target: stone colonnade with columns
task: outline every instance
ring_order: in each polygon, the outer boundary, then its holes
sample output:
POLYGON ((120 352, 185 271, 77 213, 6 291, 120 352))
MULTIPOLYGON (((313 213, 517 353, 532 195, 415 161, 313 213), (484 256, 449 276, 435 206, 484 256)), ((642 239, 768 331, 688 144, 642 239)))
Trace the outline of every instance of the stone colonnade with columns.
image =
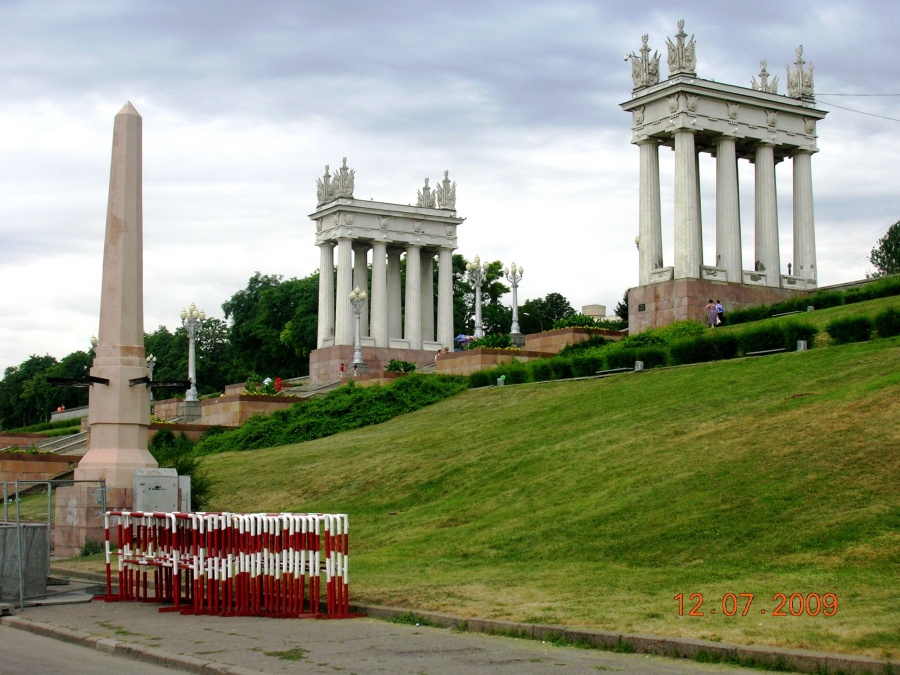
POLYGON ((668 39, 670 77, 659 82, 659 53, 651 57, 645 34, 640 54, 630 54, 634 86, 631 100, 620 106, 632 115, 632 143, 638 146, 640 160, 639 211, 639 286, 629 292, 629 326, 638 330, 688 318, 699 318, 709 297, 733 296, 733 306, 744 304, 739 298, 762 298, 761 303, 780 299, 785 293, 816 288, 817 280, 811 158, 816 151, 816 125, 827 113, 814 107, 812 69, 802 58, 802 48, 797 49, 795 69, 788 65, 788 95, 779 95, 777 77, 771 79, 762 61, 759 81, 752 77, 751 89, 697 78, 694 37, 687 41, 681 21, 675 43, 668 39), (715 196, 716 206, 716 260, 704 265, 699 154, 710 153, 716 160, 715 196), (793 173, 793 262, 784 269, 780 248, 775 165, 790 159, 793 173), (674 256, 668 266, 663 258, 659 155, 660 146, 674 149, 674 256), (754 221, 755 249, 749 270, 743 265, 738 169, 743 158, 754 166, 754 221), (769 289, 769 293, 727 290, 735 284, 769 289), (691 296, 679 295, 690 287, 691 296), (710 282, 706 287, 693 281, 710 282))
POLYGON ((393 357, 423 364, 434 361, 434 353, 444 348, 453 349, 453 307, 452 254, 457 246, 457 226, 464 221, 455 212, 455 185, 447 177, 433 189, 426 183, 419 192, 416 206, 353 199, 354 173, 346 167, 346 161, 332 179, 328 171, 319 182, 319 206, 309 217, 316 223, 316 244, 320 250, 320 274, 317 348, 311 356, 310 369, 312 382, 332 381, 336 377, 340 363, 349 364, 355 337, 355 317, 348 295, 356 287, 368 293, 360 313, 360 336, 363 358, 371 369, 377 369, 393 357), (401 260, 405 256, 405 278, 401 289, 401 260), (438 278, 437 293, 433 281, 436 264, 438 278), (371 263, 371 284, 368 270, 371 263))

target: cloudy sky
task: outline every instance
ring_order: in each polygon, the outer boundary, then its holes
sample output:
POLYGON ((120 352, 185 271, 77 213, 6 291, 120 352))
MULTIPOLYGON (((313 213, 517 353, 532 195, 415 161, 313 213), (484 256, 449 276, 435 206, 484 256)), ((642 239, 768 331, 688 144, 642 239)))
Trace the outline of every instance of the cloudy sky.
MULTIPOLYGON (((900 130, 900 17, 884 1, 843 1, 664 2, 504 1, 392 2, 76 0, 54 2, 3 0, 0 11, 0 367, 17 365, 31 354, 64 355, 85 348, 98 327, 102 248, 114 114, 129 100, 143 116, 144 282, 145 330, 179 325, 178 312, 192 302, 221 319, 221 305, 256 272, 304 277, 319 266, 314 239, 315 179, 345 156, 356 171, 356 198, 408 204, 426 176, 437 182, 446 168, 458 185, 459 253, 525 266, 519 300, 560 292, 574 305, 604 303, 611 311, 626 289, 637 284, 638 149, 630 143, 630 117, 618 107, 631 96, 632 82, 623 55, 639 48, 642 33, 662 52, 680 17, 697 40, 698 77, 747 86, 763 58, 781 79, 799 44, 815 67, 817 107, 830 112, 818 128, 820 153, 813 160, 818 257, 821 286, 864 277, 870 248, 900 216, 896 133, 900 130)), ((705 263, 714 259, 714 161, 702 158, 705 263)), ((791 249, 790 162, 778 165, 782 265, 788 263, 791 249)), ((672 264, 672 153, 661 151, 664 254, 672 264)), ((752 167, 741 162, 745 269, 753 263, 752 167)))

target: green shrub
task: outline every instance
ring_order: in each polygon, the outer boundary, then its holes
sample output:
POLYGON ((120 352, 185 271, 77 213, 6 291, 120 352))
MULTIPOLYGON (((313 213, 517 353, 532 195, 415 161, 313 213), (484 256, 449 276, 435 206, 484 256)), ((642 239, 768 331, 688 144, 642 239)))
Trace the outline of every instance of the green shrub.
POLYGON ((644 368, 647 369, 668 365, 669 353, 669 349, 655 346, 636 349, 636 360, 644 362, 644 368))
POLYGON ((532 380, 537 382, 542 381, 547 381, 553 379, 553 371, 550 359, 541 359, 530 362, 528 366, 531 372, 531 376, 532 380))
POLYGON ((91 539, 86 539, 79 553, 80 557, 86 557, 105 552, 104 544, 99 541, 91 539))
POLYGON ((826 325, 826 330, 836 344, 843 344, 867 341, 870 337, 873 327, 873 323, 870 318, 863 316, 849 317, 833 320, 826 325))
POLYGON ((571 359, 564 357, 556 357, 551 360, 551 367, 553 374, 553 379, 567 379, 573 377, 573 368, 571 359))
POLYGON ((530 370, 522 364, 517 362, 512 362, 503 368, 504 373, 500 373, 506 375, 506 384, 521 384, 529 381, 530 370))
POLYGON ((810 305, 817 309, 825 309, 839 306, 843 304, 843 298, 844 294, 836 291, 820 291, 806 298, 806 305, 810 305))
POLYGON ((782 324, 782 328, 784 335, 784 346, 787 351, 796 351, 798 341, 803 340, 807 341, 807 348, 811 350, 814 346, 815 337, 819 331, 815 326, 805 323, 791 321, 782 324))
POLYGON ((556 355, 561 356, 573 356, 578 353, 603 347, 613 342, 612 340, 600 335, 593 335, 585 340, 565 347, 556 355))
POLYGON ((479 388, 492 385, 494 381, 491 377, 491 371, 485 370, 472 372, 468 377, 469 383, 469 388, 479 388))
POLYGON ((874 325, 879 338, 886 338, 900 335, 900 311, 893 308, 887 308, 875 316, 874 321, 874 325))
POLYGON ((443 375, 421 375, 413 373, 384 386, 358 387, 352 382, 336 389, 326 396, 305 401, 271 415, 251 417, 241 428, 200 440, 194 453, 201 454, 228 451, 236 451, 278 446, 311 440, 385 421, 398 415, 410 412, 452 396, 466 388, 470 381, 465 378, 443 375))
POLYGON ((696 338, 686 338, 674 341, 670 346, 670 353, 674 364, 679 365, 705 362, 714 360, 713 351, 711 347, 711 341, 704 336, 696 338))
POLYGON ((574 314, 568 317, 556 320, 553 325, 553 329, 559 329, 573 327, 596 327, 597 323, 592 317, 578 313, 580 314, 574 314))
POLYGON ((191 511, 203 510, 213 495, 214 485, 206 470, 201 467, 199 457, 193 454, 196 445, 183 432, 177 436, 169 428, 164 428, 157 431, 148 444, 148 449, 157 461, 160 468, 174 468, 178 475, 189 476, 191 480, 191 511))
POLYGON ((591 354, 585 354, 577 355, 572 357, 572 367, 573 375, 577 377, 585 377, 593 375, 597 372, 604 369, 604 359, 601 353, 596 352, 591 354))
POLYGON ((738 345, 740 353, 747 354, 753 352, 784 348, 785 339, 784 332, 780 324, 776 323, 768 323, 743 330, 738 336, 738 345))
POLYGON ((726 313, 726 321, 728 325, 735 325, 758 321, 768 317, 770 310, 768 306, 755 306, 753 307, 739 308, 726 313))
POLYGON ((707 326, 699 321, 687 320, 681 320, 655 330, 656 335, 664 340, 667 345, 675 340, 702 335, 707 331, 707 326))
POLYGON ((385 367, 385 371, 390 372, 397 372, 408 373, 416 370, 416 364, 414 363, 398 359, 391 359, 385 367))
POLYGON ((639 352, 644 350, 640 350, 636 348, 618 347, 617 348, 609 349, 606 354, 606 365, 607 369, 625 368, 633 368, 636 361, 641 360, 638 356, 639 352))
POLYGON ((491 334, 478 339, 468 344, 467 349, 486 348, 496 348, 500 349, 512 347, 512 340, 509 334, 491 334))

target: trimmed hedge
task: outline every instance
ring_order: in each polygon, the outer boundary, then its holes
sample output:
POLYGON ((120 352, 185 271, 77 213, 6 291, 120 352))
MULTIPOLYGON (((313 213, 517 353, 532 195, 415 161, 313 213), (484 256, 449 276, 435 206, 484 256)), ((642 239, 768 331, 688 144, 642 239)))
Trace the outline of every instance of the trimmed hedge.
POLYGON ((670 348, 671 357, 674 364, 687 364, 735 358, 738 354, 739 338, 733 333, 721 333, 713 331, 705 335, 692 339, 679 340, 672 344, 670 348))
POLYGON ((796 322, 781 323, 781 327, 784 333, 784 346, 787 351, 797 351, 797 342, 804 339, 807 343, 807 348, 811 350, 814 346, 815 337, 819 331, 814 325, 796 322))
POLYGON ((893 308, 887 308, 875 316, 874 321, 874 325, 879 338, 886 338, 900 335, 900 311, 893 308))
POLYGON ((826 330, 836 344, 846 344, 854 342, 861 342, 869 340, 872 332, 873 323, 870 317, 860 316, 858 317, 850 317, 833 320, 826 325, 826 330))
POLYGON ((745 355, 752 352, 779 349, 785 347, 785 342, 784 333, 780 325, 776 324, 765 324, 756 327, 748 328, 738 334, 738 345, 740 353, 745 355))

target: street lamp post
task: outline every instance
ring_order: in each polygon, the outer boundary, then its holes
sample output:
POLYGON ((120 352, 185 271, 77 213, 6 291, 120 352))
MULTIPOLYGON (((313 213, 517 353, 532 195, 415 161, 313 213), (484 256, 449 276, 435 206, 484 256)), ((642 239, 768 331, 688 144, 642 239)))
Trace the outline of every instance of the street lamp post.
POLYGON ((349 297, 355 317, 354 355, 351 363, 351 367, 354 374, 367 372, 367 366, 363 360, 361 350, 360 330, 361 312, 368 295, 357 286, 350 292, 349 297))
POLYGON ((482 322, 481 293, 481 287, 486 277, 486 274, 489 266, 487 262, 481 263, 479 256, 476 255, 473 261, 468 263, 466 267, 469 281, 475 288, 475 325, 474 338, 479 339, 484 337, 482 322))
POLYGON ((152 390, 153 375, 153 371, 157 361, 156 357, 152 354, 147 356, 146 361, 149 372, 149 379, 151 384, 150 391, 150 398, 151 404, 154 400, 153 389, 152 390))
POLYGON ((524 271, 524 267, 517 267, 515 262, 512 262, 509 268, 504 268, 504 277, 510 282, 512 289, 512 323, 510 336, 514 345, 519 347, 523 347, 525 343, 525 338, 521 333, 518 321, 518 314, 517 291, 518 285, 522 278, 524 271))
POLYGON ((189 340, 189 346, 188 375, 191 385, 186 394, 185 401, 198 401, 198 395, 196 385, 196 370, 195 347, 196 339, 205 317, 205 312, 197 309, 196 305, 192 303, 188 310, 182 310, 180 314, 182 325, 185 329, 189 340))

